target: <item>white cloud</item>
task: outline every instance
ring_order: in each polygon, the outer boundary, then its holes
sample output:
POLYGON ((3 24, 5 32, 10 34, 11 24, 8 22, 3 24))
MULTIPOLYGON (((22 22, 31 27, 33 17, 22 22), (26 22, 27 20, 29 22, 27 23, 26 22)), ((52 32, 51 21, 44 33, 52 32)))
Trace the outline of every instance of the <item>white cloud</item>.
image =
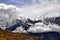
POLYGON ((19 15, 25 16, 31 18, 38 17, 39 16, 44 17, 42 16, 46 17, 55 17, 60 16, 60 10, 59 12, 60 8, 60 3, 56 4, 51 4, 47 5, 49 4, 45 5, 44 4, 34 5, 28 6, 23 8, 23 12, 21 13, 24 13, 19 15), (53 15, 54 16, 52 16, 52 15, 53 15))
POLYGON ((26 33, 28 32, 21 27, 17 27, 16 30, 12 31, 13 32, 25 33, 26 33))
POLYGON ((9 26, 11 24, 12 26, 11 22, 12 24, 12 20, 14 20, 18 18, 18 14, 17 16, 18 10, 16 9, 22 10, 16 7, 17 6, 3 4, 4 3, 0 3, 0 26, 6 26, 6 23, 9 22, 10 23, 9 26))
POLYGON ((52 32, 50 31, 54 32, 52 31, 56 32, 60 32, 60 27, 58 25, 54 24, 52 24, 46 25, 42 23, 39 23, 35 24, 35 25, 30 27, 28 31, 29 32, 35 33, 46 32, 52 32), (41 24, 42 24, 42 25, 41 26, 41 24))

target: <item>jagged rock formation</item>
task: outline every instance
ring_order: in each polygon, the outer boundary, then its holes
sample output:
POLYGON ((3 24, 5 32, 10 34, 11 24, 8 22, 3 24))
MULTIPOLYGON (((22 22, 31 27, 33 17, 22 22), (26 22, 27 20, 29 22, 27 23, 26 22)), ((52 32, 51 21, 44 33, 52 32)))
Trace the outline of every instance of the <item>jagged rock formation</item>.
POLYGON ((55 17, 57 18, 53 17, 51 18, 45 18, 44 21, 45 25, 46 23, 49 24, 47 23, 52 23, 56 24, 60 26, 60 17, 55 17))

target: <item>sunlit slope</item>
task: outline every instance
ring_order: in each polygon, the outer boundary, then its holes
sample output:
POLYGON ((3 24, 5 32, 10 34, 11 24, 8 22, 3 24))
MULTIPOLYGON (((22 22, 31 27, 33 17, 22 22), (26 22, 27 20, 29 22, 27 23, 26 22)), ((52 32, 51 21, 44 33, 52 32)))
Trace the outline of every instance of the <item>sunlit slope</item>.
POLYGON ((29 35, 20 33, 14 33, 7 31, 0 30, 0 39, 3 40, 37 40, 37 39, 29 35))

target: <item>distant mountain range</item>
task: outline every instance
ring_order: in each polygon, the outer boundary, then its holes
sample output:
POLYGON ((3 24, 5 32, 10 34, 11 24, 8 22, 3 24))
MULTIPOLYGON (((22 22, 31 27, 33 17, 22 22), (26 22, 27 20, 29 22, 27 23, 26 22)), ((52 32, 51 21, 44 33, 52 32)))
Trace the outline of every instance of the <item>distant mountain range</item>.
MULTIPOLYGON (((5 30, 13 31, 16 30, 17 27, 22 27, 23 29, 27 31, 29 29, 29 27, 31 27, 32 25, 35 25, 36 23, 39 23, 39 22, 48 25, 50 23, 52 24, 53 23, 53 24, 56 24, 60 26, 60 17, 56 17, 56 18, 54 17, 53 18, 43 18, 43 20, 39 19, 38 20, 31 20, 31 19, 27 18, 27 20, 24 21, 24 20, 21 19, 17 19, 16 20, 12 22, 12 25, 9 26, 7 27, 6 28, 5 30)), ((8 22, 7 25, 8 25, 8 22)), ((3 28, 3 27, 2 27, 3 28)), ((1 29, 1 28, 0 28, 1 29)), ((3 30, 3 29, 2 30, 3 30)))

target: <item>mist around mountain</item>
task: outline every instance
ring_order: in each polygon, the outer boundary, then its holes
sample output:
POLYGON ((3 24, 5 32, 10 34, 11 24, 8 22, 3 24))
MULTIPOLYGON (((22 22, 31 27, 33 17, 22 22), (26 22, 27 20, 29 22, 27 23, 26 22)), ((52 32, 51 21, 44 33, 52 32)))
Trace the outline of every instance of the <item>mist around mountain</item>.
POLYGON ((34 33, 47 32, 53 31, 54 32, 60 32, 60 25, 59 21, 60 23, 60 19, 59 12, 60 14, 59 7, 60 9, 59 4, 59 2, 57 6, 55 5, 57 4, 53 4, 52 6, 52 4, 49 6, 44 7, 42 4, 43 9, 42 7, 42 10, 40 6, 41 6, 41 5, 39 6, 35 5, 27 6, 20 8, 17 7, 12 5, 9 5, 1 3, 0 6, 0 15, 1 13, 0 18, 0 29, 5 30, 12 31, 13 32, 26 33, 30 32, 34 33), (35 7, 34 8, 34 6, 35 6, 35 7), (53 7, 54 7, 54 8, 53 9, 53 7), (28 9, 29 9, 29 10, 28 11, 28 9), (58 10, 55 10, 56 9, 58 10), (39 11, 38 12, 38 10, 39 10, 39 11))

